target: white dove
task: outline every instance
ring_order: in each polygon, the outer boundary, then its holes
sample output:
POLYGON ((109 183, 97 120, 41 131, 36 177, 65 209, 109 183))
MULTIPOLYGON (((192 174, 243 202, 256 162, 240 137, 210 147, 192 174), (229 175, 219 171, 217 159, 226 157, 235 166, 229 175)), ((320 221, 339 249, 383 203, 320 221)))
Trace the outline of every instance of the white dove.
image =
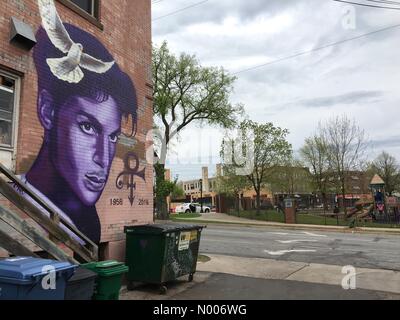
POLYGON ((101 74, 106 72, 114 65, 115 61, 109 62, 104 62, 89 55, 83 52, 83 45, 79 43, 74 43, 70 37, 62 22, 60 17, 58 14, 53 0, 38 0, 39 9, 42 20, 42 26, 46 31, 49 38, 53 45, 67 56, 61 58, 47 59, 46 61, 51 71, 57 78, 70 83, 78 83, 83 79, 84 75, 81 67, 90 71, 101 74))

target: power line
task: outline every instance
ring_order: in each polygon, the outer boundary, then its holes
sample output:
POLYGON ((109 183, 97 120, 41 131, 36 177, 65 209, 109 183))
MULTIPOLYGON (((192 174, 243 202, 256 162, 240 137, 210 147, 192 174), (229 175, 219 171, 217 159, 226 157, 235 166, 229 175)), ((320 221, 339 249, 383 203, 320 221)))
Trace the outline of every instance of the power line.
POLYGON ((398 7, 388 7, 375 5, 365 4, 350 1, 342 0, 333 0, 333 1, 345 3, 356 5, 370 7, 374 8, 387 9, 396 10, 400 10, 400 8, 398 7))
POLYGON ((209 1, 210 0, 206 0, 202 1, 180 9, 167 14, 153 19, 151 20, 154 21, 176 14, 188 9, 193 8, 193 7, 201 5, 209 1))
POLYGON ((354 37, 342 40, 329 44, 325 45, 309 50, 301 52, 288 56, 281 58, 262 64, 245 69, 232 73, 234 75, 250 71, 264 67, 273 64, 294 58, 307 54, 331 47, 362 38, 368 36, 385 31, 396 28, 400 27, 400 24, 395 25, 391 26, 371 32, 354 37))
POLYGON ((400 2, 396 1, 382 0, 368 0, 366 1, 372 2, 385 4, 389 4, 400 5, 400 2))

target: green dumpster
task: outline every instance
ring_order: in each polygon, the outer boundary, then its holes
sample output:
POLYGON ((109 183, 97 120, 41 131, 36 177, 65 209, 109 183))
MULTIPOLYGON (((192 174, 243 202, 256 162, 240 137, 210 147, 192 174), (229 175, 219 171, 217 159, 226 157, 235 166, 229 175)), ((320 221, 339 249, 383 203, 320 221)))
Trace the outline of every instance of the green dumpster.
POLYGON ((119 300, 119 296, 122 283, 122 276, 128 271, 128 267, 123 263, 113 260, 98 262, 94 262, 81 265, 81 267, 85 268, 94 272, 98 274, 96 282, 96 287, 93 298, 95 300, 119 300))
POLYGON ((139 226, 125 227, 126 239, 126 263, 129 267, 129 271, 127 275, 128 285, 128 290, 134 289, 134 282, 157 284, 159 285, 162 293, 166 293, 167 288, 166 283, 188 274, 188 280, 192 281, 196 270, 200 240, 200 238, 203 226, 191 225, 167 224, 152 224, 139 226))

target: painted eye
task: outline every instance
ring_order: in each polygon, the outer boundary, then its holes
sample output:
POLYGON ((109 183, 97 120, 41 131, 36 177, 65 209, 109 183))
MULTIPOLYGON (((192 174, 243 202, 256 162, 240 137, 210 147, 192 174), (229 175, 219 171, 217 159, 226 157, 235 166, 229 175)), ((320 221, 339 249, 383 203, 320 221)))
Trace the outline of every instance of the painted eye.
POLYGON ((118 135, 114 134, 112 135, 110 135, 110 141, 113 143, 117 143, 118 141, 118 137, 119 139, 118 135))
POLYGON ((86 122, 87 123, 84 123, 80 124, 80 127, 82 131, 86 134, 90 135, 94 135, 96 133, 95 130, 91 124, 86 122))

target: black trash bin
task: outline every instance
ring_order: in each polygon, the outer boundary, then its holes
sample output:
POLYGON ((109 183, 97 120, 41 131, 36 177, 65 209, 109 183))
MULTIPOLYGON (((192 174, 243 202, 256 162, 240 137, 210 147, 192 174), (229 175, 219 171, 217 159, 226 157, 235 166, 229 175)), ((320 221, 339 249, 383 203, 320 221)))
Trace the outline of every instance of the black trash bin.
POLYGON ((91 300, 94 294, 95 286, 97 275, 96 273, 90 270, 81 267, 76 270, 75 274, 71 277, 67 283, 65 294, 65 300, 91 300))
POLYGON ((128 289, 132 291, 135 282, 148 283, 159 285, 162 293, 166 293, 167 288, 166 283, 188 274, 188 280, 192 281, 196 270, 200 240, 201 232, 204 227, 196 225, 164 224, 154 224, 148 225, 125 227, 126 239, 126 263, 129 268, 127 276, 128 284, 128 289))

